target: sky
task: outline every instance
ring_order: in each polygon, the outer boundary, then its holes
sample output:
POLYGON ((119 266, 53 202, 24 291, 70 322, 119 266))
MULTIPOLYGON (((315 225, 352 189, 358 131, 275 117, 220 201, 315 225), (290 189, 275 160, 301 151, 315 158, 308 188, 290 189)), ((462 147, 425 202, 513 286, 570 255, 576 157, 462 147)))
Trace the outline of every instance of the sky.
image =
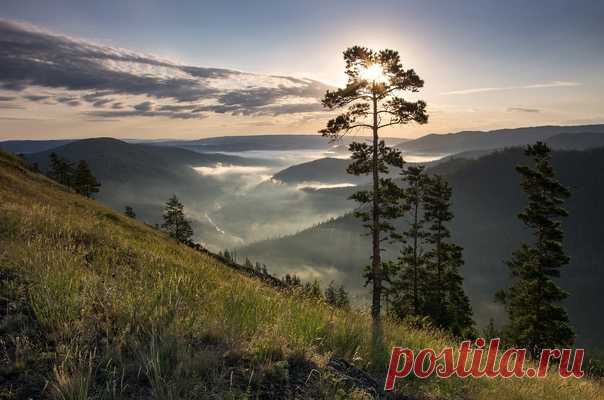
POLYGON ((0 139, 72 138, 102 136, 126 138, 196 138, 216 136, 277 133, 316 133, 332 115, 319 104, 325 91, 346 84, 342 52, 352 44, 378 49, 389 48, 399 51, 405 68, 413 68, 425 82, 425 87, 415 97, 427 101, 430 123, 389 128, 385 135, 411 139, 425 134, 544 125, 604 124, 604 1, 460 1, 334 1, 248 1, 58 0, 54 1, 2 0, 0 7, 0 139))

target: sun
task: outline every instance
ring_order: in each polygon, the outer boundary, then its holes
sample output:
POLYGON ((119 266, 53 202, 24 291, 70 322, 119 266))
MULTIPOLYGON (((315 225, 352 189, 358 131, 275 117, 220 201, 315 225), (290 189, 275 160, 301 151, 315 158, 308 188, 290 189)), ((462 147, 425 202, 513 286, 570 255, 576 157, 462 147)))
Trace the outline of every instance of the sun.
POLYGON ((376 63, 366 67, 361 67, 359 71, 359 77, 364 80, 372 82, 387 82, 387 77, 380 63, 376 63))

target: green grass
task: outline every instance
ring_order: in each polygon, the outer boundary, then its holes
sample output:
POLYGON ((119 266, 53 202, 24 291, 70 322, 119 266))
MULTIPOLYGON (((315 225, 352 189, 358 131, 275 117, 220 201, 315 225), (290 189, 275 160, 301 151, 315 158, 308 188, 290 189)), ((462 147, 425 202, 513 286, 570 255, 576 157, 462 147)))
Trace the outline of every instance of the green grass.
MULTIPOLYGON (((323 367, 331 355, 343 357, 363 368, 374 370, 387 365, 387 353, 373 358, 370 353, 370 317, 364 312, 339 310, 296 294, 288 295, 231 269, 213 258, 172 241, 158 231, 75 194, 24 168, 18 159, 0 153, 0 265, 1 282, 0 367, 0 398, 107 399, 140 398, 168 399, 223 398, 243 399, 293 396, 294 380, 301 379, 306 398, 369 398, 367 394, 351 388, 323 367), (306 364, 312 365, 316 372, 301 367, 306 364)), ((585 379, 562 380, 553 374, 542 380, 408 379, 399 386, 403 393, 429 399, 603 399, 604 391, 599 383, 585 379)), ((401 345, 413 348, 440 348, 454 341, 438 331, 420 330, 386 321, 384 325, 385 345, 401 345)))

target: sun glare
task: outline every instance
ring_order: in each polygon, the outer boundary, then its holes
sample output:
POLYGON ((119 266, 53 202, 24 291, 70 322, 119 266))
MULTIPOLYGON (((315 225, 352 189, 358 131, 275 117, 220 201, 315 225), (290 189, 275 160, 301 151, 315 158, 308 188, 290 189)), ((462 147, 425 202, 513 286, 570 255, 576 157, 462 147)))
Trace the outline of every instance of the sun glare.
POLYGON ((362 67, 359 72, 360 79, 366 80, 372 82, 386 82, 387 77, 382 67, 379 63, 375 63, 366 68, 362 67))

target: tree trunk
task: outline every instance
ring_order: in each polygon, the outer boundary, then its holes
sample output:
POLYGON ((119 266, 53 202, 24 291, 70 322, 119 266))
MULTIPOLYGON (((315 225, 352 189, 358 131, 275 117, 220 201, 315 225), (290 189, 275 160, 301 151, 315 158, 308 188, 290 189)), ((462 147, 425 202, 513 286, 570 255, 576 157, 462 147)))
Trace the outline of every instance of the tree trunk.
POLYGON ((444 284, 442 280, 442 246, 441 248, 442 240, 442 223, 439 219, 438 223, 437 236, 436 247, 437 261, 436 259, 437 267, 437 288, 438 308, 439 306, 438 314, 439 322, 442 323, 444 318, 444 305, 443 292, 442 288, 444 284))
MULTIPOLYGON (((417 252, 418 248, 418 217, 419 199, 416 199, 414 207, 414 224, 413 247, 413 293, 414 311, 415 315, 419 315, 418 281, 418 256, 417 252)), ((417 188, 417 192, 416 196, 419 196, 419 185, 417 188)))
POLYGON ((373 286, 372 309, 372 316, 375 328, 380 328, 382 280, 380 244, 380 227, 379 204, 378 200, 379 192, 378 155, 378 147, 379 143, 378 132, 377 101, 375 93, 373 96, 373 154, 372 167, 373 177, 372 232, 372 270, 373 286))

